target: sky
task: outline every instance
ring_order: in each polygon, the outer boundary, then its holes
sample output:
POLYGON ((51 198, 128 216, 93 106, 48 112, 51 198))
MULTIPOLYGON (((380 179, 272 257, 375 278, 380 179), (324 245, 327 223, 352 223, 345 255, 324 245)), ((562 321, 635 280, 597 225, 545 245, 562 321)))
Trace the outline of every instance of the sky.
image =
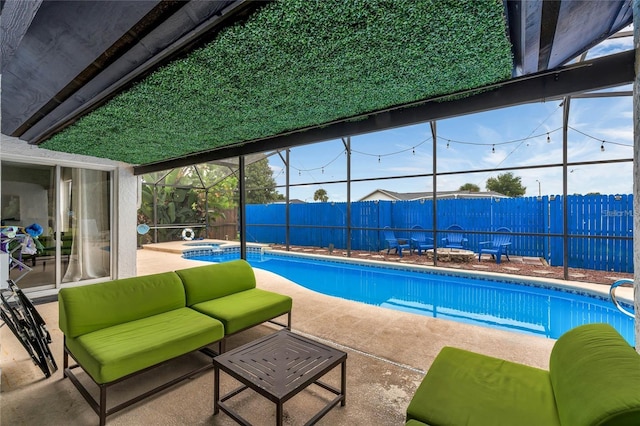
MULTIPOLYGON (((563 163, 561 100, 524 105, 437 121, 436 155, 438 173, 563 163)), ((433 191, 432 176, 395 179, 386 179, 395 176, 429 174, 433 172, 432 138, 429 122, 351 137, 351 179, 385 178, 377 181, 353 182, 351 186, 351 200, 356 201, 379 189, 400 192, 414 192, 433 191)), ((631 95, 590 99, 570 99, 568 143, 568 162, 633 159, 633 108, 631 95)), ((347 159, 343 142, 338 139, 291 149, 290 198, 312 202, 316 190, 325 189, 330 201, 347 202, 347 184, 332 184, 327 182, 346 179, 347 159)), ((633 162, 596 165, 576 165, 568 167, 567 193, 631 194, 633 187, 633 162)), ((562 167, 512 170, 513 176, 520 177, 527 196, 562 195, 562 167)), ((475 184, 486 192, 486 180, 503 172, 498 171, 437 176, 437 191, 452 191, 467 183, 475 184)), ((632 36, 607 41, 593 48, 587 57, 589 59, 634 48, 632 36)), ((286 179, 283 162, 277 154, 268 159, 280 193, 284 194, 286 179)), ((615 91, 632 90, 632 85, 609 89, 615 91)))

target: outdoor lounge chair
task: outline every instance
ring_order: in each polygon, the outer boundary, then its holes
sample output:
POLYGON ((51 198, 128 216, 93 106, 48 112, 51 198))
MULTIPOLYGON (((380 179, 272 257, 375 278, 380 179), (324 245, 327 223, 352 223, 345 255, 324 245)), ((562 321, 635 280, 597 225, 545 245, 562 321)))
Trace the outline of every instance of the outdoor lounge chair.
POLYGON ((463 228, 458 225, 452 225, 447 228, 446 238, 445 236, 442 240, 445 248, 453 248, 464 249, 468 241, 464 236, 462 232, 463 228))
POLYGON ((391 249, 395 249, 397 254, 402 258, 402 249, 410 249, 410 245, 408 244, 406 240, 400 240, 396 238, 394 232, 389 226, 384 226, 383 231, 385 240, 385 244, 387 249, 387 254, 389 254, 391 249))
POLYGON ((423 228, 419 224, 412 227, 413 232, 411 234, 410 242, 411 250, 418 250, 418 254, 422 256, 422 251, 425 250, 434 249, 434 242, 433 238, 427 237, 423 228))
POLYGON ((497 234, 493 237, 492 241, 479 242, 479 254, 478 258, 480 262, 483 253, 491 254, 493 258, 495 258, 498 265, 501 261, 501 256, 504 254, 509 261, 508 248, 511 244, 511 236, 504 233, 511 233, 510 229, 502 227, 496 230, 497 234))

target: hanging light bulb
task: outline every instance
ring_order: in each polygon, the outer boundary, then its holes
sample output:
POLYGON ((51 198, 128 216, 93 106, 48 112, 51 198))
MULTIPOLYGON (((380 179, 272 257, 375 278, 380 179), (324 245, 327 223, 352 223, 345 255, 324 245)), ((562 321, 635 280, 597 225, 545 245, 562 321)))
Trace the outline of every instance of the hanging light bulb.
POLYGON ((415 155, 415 147, 413 147, 412 150, 412 154, 415 155))
POLYGON ((378 163, 382 162, 381 161, 381 157, 379 155, 378 157, 378 163))
POLYGON ((301 176, 301 170, 299 170, 299 176, 301 176))
POLYGON ((446 147, 448 149, 450 145, 450 141, 448 139, 446 147))
POLYGON ((321 168, 321 173, 324 174, 324 167, 321 168))
POLYGON ((547 133, 547 143, 550 143, 551 141, 549 133, 547 133))
POLYGON ((495 143, 492 147, 492 153, 496 154, 495 153, 495 143))
POLYGON ((605 141, 603 140, 601 144, 600 150, 602 151, 600 152, 604 152, 605 150, 604 143, 605 141))

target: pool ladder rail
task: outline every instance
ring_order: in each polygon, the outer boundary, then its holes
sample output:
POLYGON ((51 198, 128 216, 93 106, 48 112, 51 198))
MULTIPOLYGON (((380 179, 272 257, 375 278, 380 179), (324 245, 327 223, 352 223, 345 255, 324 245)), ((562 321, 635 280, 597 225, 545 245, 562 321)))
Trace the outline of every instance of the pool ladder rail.
POLYGON ((619 311, 628 316, 635 319, 635 314, 629 311, 622 306, 617 299, 615 295, 616 289, 621 286, 629 286, 633 287, 633 279, 621 279, 614 282, 611 286, 609 292, 610 297, 612 301, 619 311))

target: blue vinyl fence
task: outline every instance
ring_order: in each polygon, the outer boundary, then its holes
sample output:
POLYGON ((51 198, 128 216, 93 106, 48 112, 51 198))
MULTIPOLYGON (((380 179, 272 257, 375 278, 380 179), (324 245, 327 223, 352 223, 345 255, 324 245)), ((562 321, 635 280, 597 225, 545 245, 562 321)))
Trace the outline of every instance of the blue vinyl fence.
MULTIPOLYGON (((469 249, 477 252, 480 242, 491 240, 491 233, 502 227, 509 228, 514 234, 510 251, 514 255, 545 258, 553 266, 563 266, 563 196, 539 197, 488 199, 451 199, 437 200, 437 223, 436 244, 440 245, 447 227, 456 223, 464 229, 469 249)), ((633 195, 573 195, 567 197, 568 267, 633 273, 633 241, 622 237, 633 237, 633 195)), ((421 225, 429 237, 433 237, 433 200, 414 201, 367 201, 350 203, 350 243, 353 250, 379 251, 385 248, 381 229, 386 226, 393 228, 397 238, 410 238, 413 225, 421 225)), ((338 249, 347 249, 347 203, 327 203, 290 204, 290 244, 298 246, 327 247, 331 244, 338 249)), ((247 205, 247 241, 254 242, 284 244, 286 237, 286 204, 268 204, 264 205, 247 205)))

